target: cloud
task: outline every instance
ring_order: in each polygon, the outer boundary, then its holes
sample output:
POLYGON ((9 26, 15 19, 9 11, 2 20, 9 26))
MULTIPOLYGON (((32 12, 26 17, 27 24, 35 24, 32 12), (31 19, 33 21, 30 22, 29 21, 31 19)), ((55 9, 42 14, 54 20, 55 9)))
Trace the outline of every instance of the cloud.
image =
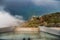
MULTIPOLYGON (((21 19, 19 19, 9 14, 8 12, 4 11, 0 11, 0 28, 7 27, 11 27, 9 26, 13 27, 11 26, 17 26, 18 24, 19 22, 19 24, 25 21, 21 19)), ((21 15, 20 18, 22 18, 21 15)))
MULTIPOLYGON (((1 4, 0 7, 0 28, 9 27, 17 26, 18 25, 22 25, 20 24, 24 22, 24 21, 22 16, 17 16, 19 15, 15 16, 12 16, 8 11, 7 13, 4 9, 6 5, 3 4, 2 6, 2 3, 0 3, 1 4)), ((3 1, 2 0, 2 2, 3 2, 3 1)))
POLYGON ((59 2, 55 0, 31 0, 35 5, 40 6, 51 8, 56 9, 60 8, 60 2, 59 2))
POLYGON ((54 0, 56 1, 60 1, 60 0, 54 0))
POLYGON ((54 6, 58 4, 58 2, 53 0, 33 0, 31 1, 37 5, 53 5, 54 6))

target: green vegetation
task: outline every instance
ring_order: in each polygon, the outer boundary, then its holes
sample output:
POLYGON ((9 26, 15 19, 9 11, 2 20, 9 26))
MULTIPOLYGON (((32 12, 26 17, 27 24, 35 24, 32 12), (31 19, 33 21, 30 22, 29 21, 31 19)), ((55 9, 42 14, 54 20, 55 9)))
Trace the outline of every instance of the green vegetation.
MULTIPOLYGON (((38 27, 36 26, 40 25, 39 20, 33 18, 33 20, 29 20, 28 22, 28 26, 31 27, 38 27)), ((36 17, 35 16, 35 18, 36 18, 36 17)))
POLYGON ((48 25, 47 26, 59 27, 60 27, 60 12, 55 12, 57 13, 53 13, 46 15, 42 16, 44 20, 45 21, 46 21, 48 25))
POLYGON ((41 26, 54 27, 60 27, 60 12, 55 12, 57 13, 53 13, 45 15, 44 15, 40 17, 33 16, 31 19, 26 22, 24 26, 29 27, 36 27, 41 26))
POLYGON ((60 23, 60 13, 58 12, 54 13, 53 13, 46 15, 42 16, 46 22, 51 23, 60 23))

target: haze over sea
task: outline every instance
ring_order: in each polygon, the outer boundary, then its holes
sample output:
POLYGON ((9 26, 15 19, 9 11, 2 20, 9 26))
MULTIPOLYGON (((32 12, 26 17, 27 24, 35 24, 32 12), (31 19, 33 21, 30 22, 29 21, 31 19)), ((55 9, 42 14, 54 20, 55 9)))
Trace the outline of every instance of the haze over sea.
POLYGON ((4 0, 6 7, 5 5, 5 10, 9 12, 13 15, 15 15, 24 16, 22 17, 26 20, 33 15, 43 15, 47 13, 56 12, 60 12, 60 0, 4 0))

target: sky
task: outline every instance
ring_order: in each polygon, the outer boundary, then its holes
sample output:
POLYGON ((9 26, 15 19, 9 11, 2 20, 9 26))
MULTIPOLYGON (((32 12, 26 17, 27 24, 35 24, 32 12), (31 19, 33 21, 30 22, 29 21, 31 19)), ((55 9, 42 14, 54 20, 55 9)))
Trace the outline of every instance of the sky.
POLYGON ((31 15, 41 15, 46 13, 50 13, 50 12, 60 12, 60 1, 59 0, 7 0, 7 2, 6 2, 6 7, 11 12, 14 11, 13 13, 10 13, 14 15, 17 14, 17 15, 22 15, 22 16, 27 18, 27 17, 30 17, 31 15), (15 13, 14 12, 15 12, 15 13))
POLYGON ((60 1, 58 0, 32 0, 32 2, 38 6, 46 6, 58 9, 60 10, 59 7, 60 9, 60 1))
POLYGON ((22 24, 21 23, 25 22, 24 21, 22 16, 18 16, 18 15, 13 16, 8 12, 4 10, 5 8, 5 4, 1 2, 0 3, 0 28, 11 27, 17 26, 22 24))
POLYGON ((4 0, 2 1, 4 2, 0 3, 1 4, 4 4, 5 10, 5 11, 9 11, 11 13, 9 14, 16 15, 23 16, 24 19, 27 19, 33 15, 42 15, 46 13, 59 12, 60 12, 60 0, 4 0))
POLYGON ((0 28, 5 26, 4 25, 6 26, 4 27, 8 26, 10 24, 14 24, 14 22, 17 22, 15 21, 20 20, 20 22, 24 22, 24 20, 26 20, 30 18, 31 16, 35 15, 39 15, 39 16, 43 15, 47 13, 58 12, 60 12, 60 0, 0 0, 0 25, 1 27, 0 28), (1 20, 1 18, 2 18, 2 19, 1 20), (17 20, 17 18, 18 18, 18 19, 17 20), (12 20, 11 21, 11 19, 12 19, 12 20), (9 20, 10 20, 10 21, 9 22, 9 20), (5 24, 5 23, 6 23, 7 24, 5 24), (3 26, 2 26, 2 25, 3 25, 3 26))

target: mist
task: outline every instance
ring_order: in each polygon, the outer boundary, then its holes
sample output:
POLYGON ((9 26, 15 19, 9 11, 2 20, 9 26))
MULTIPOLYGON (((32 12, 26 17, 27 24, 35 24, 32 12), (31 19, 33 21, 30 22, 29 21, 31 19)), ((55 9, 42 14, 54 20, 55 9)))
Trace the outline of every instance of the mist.
MULTIPOLYGON (((0 28, 7 27, 17 26, 19 22, 19 26, 20 24, 21 23, 25 21, 21 19, 19 19, 17 18, 11 15, 9 15, 11 14, 5 11, 0 11, 0 28)), ((21 15, 20 18, 22 18, 21 15)))
POLYGON ((4 10, 5 6, 4 5, 0 5, 0 28, 11 27, 21 25, 24 21, 22 16, 18 16, 18 15, 13 16, 8 12, 4 10))

